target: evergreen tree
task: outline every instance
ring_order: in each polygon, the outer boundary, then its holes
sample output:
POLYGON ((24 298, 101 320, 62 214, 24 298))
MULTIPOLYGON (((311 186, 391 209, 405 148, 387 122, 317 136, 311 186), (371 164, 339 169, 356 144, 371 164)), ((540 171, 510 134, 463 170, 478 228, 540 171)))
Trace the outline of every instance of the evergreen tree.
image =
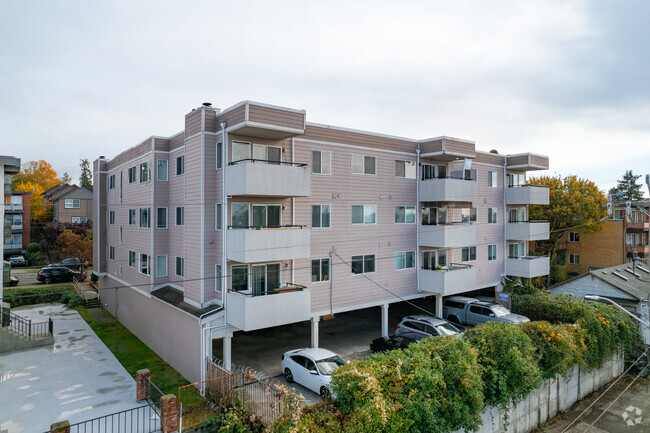
POLYGON ((90 164, 88 158, 82 158, 80 161, 81 174, 80 177, 80 186, 84 185, 92 189, 92 172, 90 168, 90 164))
POLYGON ((615 187, 610 189, 609 192, 614 197, 617 192, 622 192, 622 195, 613 198, 622 201, 633 200, 643 200, 643 194, 641 190, 642 185, 635 183, 642 175, 634 175, 632 171, 628 169, 625 173, 622 180, 618 180, 618 185, 615 187))

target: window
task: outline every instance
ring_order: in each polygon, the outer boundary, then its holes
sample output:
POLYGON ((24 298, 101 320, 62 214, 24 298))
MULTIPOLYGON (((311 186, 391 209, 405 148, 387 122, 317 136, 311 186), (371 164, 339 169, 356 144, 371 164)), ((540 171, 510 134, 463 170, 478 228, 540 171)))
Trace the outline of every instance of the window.
POLYGON ((508 245, 509 251, 509 257, 511 258, 515 258, 524 257, 525 255, 525 247, 524 242, 520 242, 518 243, 513 243, 508 245))
POLYGON ((157 160, 157 180, 160 181, 168 181, 168 161, 166 160, 157 160))
POLYGON ((514 209, 509 209, 509 221, 510 223, 514 223, 525 222, 526 218, 525 217, 525 208, 512 208, 514 209))
POLYGON ((156 277, 166 277, 167 275, 167 255, 157 255, 156 258, 156 277))
POLYGON ((253 296, 257 296, 271 293, 276 289, 280 287, 280 263, 274 264, 251 265, 251 287, 253 296))
POLYGON ((139 272, 146 275, 150 275, 149 260, 149 256, 145 254, 140 254, 140 270, 139 272))
POLYGON ((401 223, 399 224, 408 223, 416 223, 416 210, 415 206, 395 206, 395 223, 401 223))
POLYGON ((232 291, 243 291, 248 290, 248 265, 233 265, 231 268, 231 285, 232 291))
POLYGON ((330 269, 329 258, 325 258, 321 259, 315 259, 311 261, 311 282, 320 282, 329 281, 330 269))
POLYGON ((232 143, 232 162, 235 162, 244 160, 251 159, 251 152, 250 143, 234 141, 232 143))
POLYGON ((330 228, 330 205, 312 205, 312 228, 330 228))
POLYGON ((422 269, 434 270, 440 267, 447 266, 447 251, 443 249, 438 250, 424 251, 422 254, 422 269))
POLYGON ((356 274, 375 273, 375 254, 371 255, 362 255, 352 256, 351 260, 351 264, 352 274, 356 274))
POLYGON ((135 225, 136 223, 136 209, 129 209, 128 212, 128 224, 131 225, 135 225))
POLYGON ((439 178, 447 178, 447 165, 442 165, 422 164, 422 180, 425 180, 439 178))
POLYGON ((140 227, 143 228, 149 228, 150 226, 150 213, 149 215, 150 209, 148 208, 142 208, 139 210, 140 222, 140 227))
POLYGON ((119 190, 120 205, 123 205, 123 173, 124 172, 120 171, 120 192, 119 190))
POLYGON ((352 224, 376 224, 376 205, 352 205, 352 224))
POLYGON ((178 226, 183 226, 184 224, 184 206, 179 206, 181 207, 176 207, 176 212, 175 225, 178 226))
POLYGON ((496 224, 497 222, 497 208, 488 208, 488 223, 492 224, 496 224))
POLYGON ((367 156, 358 154, 351 154, 351 170, 352 174, 372 175, 376 175, 376 158, 371 156, 367 156))
POLYGON ((231 224, 232 228, 248 228, 249 224, 249 203, 231 203, 231 224))
POLYGON ((403 178, 416 179, 416 167, 415 162, 411 161, 407 161, 395 160, 395 176, 403 178))
POLYGON ((222 167, 222 160, 223 156, 222 152, 223 152, 222 148, 222 144, 223 143, 219 142, 216 145, 216 169, 221 169, 222 167))
POLYGON ((569 263, 572 265, 579 265, 579 255, 577 254, 569 254, 569 263))
POLYGON ((616 220, 622 220, 624 217, 624 211, 621 209, 615 209, 614 211, 614 215, 613 219, 616 220))
POLYGON ((150 180, 150 170, 151 172, 150 162, 144 162, 140 164, 140 183, 145 182, 150 180))
POLYGON ((166 207, 164 208, 157 208, 157 228, 167 228, 168 225, 167 222, 168 209, 166 207))
POLYGON ((507 175, 508 179, 508 186, 510 187, 521 186, 525 185, 525 175, 523 174, 513 174, 511 173, 507 175))
POLYGON ((215 267, 215 291, 221 291, 222 289, 222 269, 220 264, 216 264, 215 267))
POLYGON ((185 170, 184 155, 182 155, 176 158, 176 176, 184 174, 185 170))
POLYGON ((322 151, 312 150, 312 174, 320 174, 327 175, 331 174, 331 151, 322 151))
POLYGON ((109 260, 115 260, 115 247, 113 246, 109 246, 108 249, 108 256, 109 260))
POLYGON ((267 227, 276 228, 281 226, 281 205, 254 205, 252 207, 252 226, 258 228, 267 227))
POLYGON ((461 211, 461 222, 465 223, 468 222, 476 222, 477 220, 477 212, 476 208, 462 208, 461 211))
POLYGON ((471 246, 469 247, 463 247, 462 250, 462 261, 471 261, 476 260, 476 246, 471 246))
POLYGON ((257 144, 253 144, 253 156, 254 162, 259 163, 275 164, 278 165, 281 163, 282 148, 277 146, 263 145, 257 144))
POLYGON ((71 222, 74 224, 86 223, 87 221, 87 217, 78 217, 80 216, 74 217, 74 215, 71 219, 71 222))
POLYGON ((422 208, 422 225, 428 225, 447 224, 447 208, 445 207, 435 208, 437 207, 432 207, 428 208, 422 208))
POLYGON ((488 261, 492 261, 497 260, 497 245, 495 244, 490 244, 492 245, 488 245, 488 261))
POLYGON ((65 199, 65 208, 80 208, 80 199, 65 199))
POLYGON ((465 169, 463 172, 464 179, 467 180, 472 180, 476 182, 477 180, 477 170, 475 169, 465 169))
POLYGON ((122 243, 123 241, 123 228, 121 225, 119 228, 119 243, 122 243))
POLYGON ((130 184, 135 182, 136 180, 136 168, 135 166, 128 168, 128 183, 130 184))
POLYGON ((183 277, 184 275, 184 258, 182 257, 176 257, 175 260, 175 275, 178 276, 183 277))
POLYGON ((488 171, 488 176, 487 183, 489 187, 493 187, 493 188, 498 186, 497 179, 497 172, 495 171, 488 171))
POLYGON ((128 264, 130 267, 134 267, 135 266, 136 254, 134 251, 129 251, 128 254, 128 264))
POLYGON ((108 184, 109 190, 114 189, 115 187, 115 175, 110 175, 108 178, 108 184))
POLYGON ((108 224, 110 225, 114 225, 115 221, 115 211, 109 211, 108 214, 108 224))
POLYGON ((220 203, 216 203, 215 206, 215 230, 221 230, 222 228, 222 204, 220 203))
POLYGON ((398 252, 395 252, 395 269, 398 270, 411 268, 415 268, 415 261, 414 259, 415 255, 415 251, 402 251, 398 252))
POLYGON ((579 242, 579 233, 577 232, 569 232, 569 242, 579 242))

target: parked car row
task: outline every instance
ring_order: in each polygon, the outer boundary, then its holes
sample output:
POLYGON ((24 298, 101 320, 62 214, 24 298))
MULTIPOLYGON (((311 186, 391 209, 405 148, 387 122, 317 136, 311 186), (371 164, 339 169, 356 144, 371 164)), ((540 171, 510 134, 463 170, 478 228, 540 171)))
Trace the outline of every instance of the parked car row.
POLYGON ((37 281, 47 284, 58 282, 67 282, 72 281, 75 276, 79 276, 80 272, 71 269, 66 267, 45 267, 40 269, 36 277, 37 281))
POLYGON ((340 356, 333 352, 322 348, 306 348, 289 351, 282 355, 281 367, 287 382, 290 383, 296 382, 318 394, 323 398, 328 398, 331 394, 330 381, 331 383, 331 373, 339 367, 347 363, 340 356))
POLYGON ((460 296, 452 296, 447 298, 443 302, 443 317, 448 320, 454 323, 470 325, 476 325, 492 321, 517 324, 530 321, 526 316, 511 313, 508 309, 501 305, 496 303, 483 301, 472 298, 460 296))

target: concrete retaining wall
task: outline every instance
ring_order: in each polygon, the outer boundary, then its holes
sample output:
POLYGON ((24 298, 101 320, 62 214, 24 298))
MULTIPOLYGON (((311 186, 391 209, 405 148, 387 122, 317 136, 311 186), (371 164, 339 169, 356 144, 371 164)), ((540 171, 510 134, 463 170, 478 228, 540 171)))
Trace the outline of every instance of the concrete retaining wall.
POLYGON ((52 346, 54 341, 52 336, 30 340, 15 333, 5 328, 0 328, 0 353, 5 353, 22 350, 25 350, 43 346, 52 346))
MULTIPOLYGON (((570 407, 576 402, 602 387, 616 377, 622 374, 624 370, 624 360, 622 354, 611 359, 598 370, 590 371, 574 366, 573 371, 565 377, 560 377, 543 381, 542 385, 516 404, 507 409, 491 406, 487 406, 481 414, 482 425, 476 433, 496 433, 500 432, 513 433, 526 433, 535 429, 542 423, 570 407), (508 422, 504 421, 507 413, 508 422)), ((453 433, 460 433, 465 431, 461 429, 453 433)))

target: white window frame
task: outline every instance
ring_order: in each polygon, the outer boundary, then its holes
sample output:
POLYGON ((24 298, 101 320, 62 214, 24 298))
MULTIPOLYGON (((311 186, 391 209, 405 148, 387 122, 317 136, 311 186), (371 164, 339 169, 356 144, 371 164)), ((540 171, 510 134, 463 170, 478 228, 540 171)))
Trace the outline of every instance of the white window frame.
POLYGON ((136 209, 128 209, 128 225, 133 226, 137 225, 137 214, 136 209))
POLYGON ((136 257, 137 255, 135 251, 128 250, 128 266, 134 268, 136 263, 136 257))
POLYGON ((350 269, 351 275, 356 275, 373 274, 377 272, 377 263, 376 254, 359 254, 351 256, 350 265, 350 269), (353 261, 355 257, 362 257, 362 272, 358 273, 353 272, 353 261), (366 257, 370 257, 371 255, 373 258, 374 266, 374 270, 371 272, 366 272, 365 268, 366 258, 366 257))
POLYGON ((222 230, 222 216, 223 208, 222 203, 215 203, 215 230, 222 230))
POLYGON ((80 207, 80 199, 77 199, 74 198, 70 199, 65 199, 64 206, 67 209, 79 209, 80 207))
POLYGON ((108 212, 108 224, 110 225, 114 225, 115 223, 115 212, 116 211, 112 210, 108 212))
POLYGON ((371 205, 359 204, 357 205, 351 205, 351 220, 350 220, 352 225, 368 225, 377 224, 377 205, 371 205), (353 213, 352 212, 354 206, 361 206, 363 209, 363 222, 353 222, 352 217, 353 213), (366 217, 370 215, 366 213, 367 212, 365 211, 370 208, 374 208, 374 222, 366 222, 366 217))
POLYGON ((139 211, 139 227, 142 228, 150 228, 151 226, 151 219, 150 208, 140 208, 139 211), (146 216, 146 222, 145 219, 145 214, 146 216))
POLYGON ((181 155, 177 157, 176 158, 176 169, 175 171, 177 176, 183 175, 185 172, 185 155, 181 155))
POLYGON ((488 224, 498 224, 498 209, 494 207, 490 207, 492 208, 488 208, 488 224))
POLYGON ((316 204, 311 206, 311 224, 312 224, 311 228, 320 230, 321 229, 330 229, 331 227, 332 216, 331 211, 331 204, 316 204), (328 208, 329 220, 327 227, 323 225, 323 210, 324 206, 328 208), (314 208, 318 208, 319 216, 319 226, 313 226, 314 208))
POLYGON ((87 221, 87 217, 79 216, 75 216, 71 217, 71 223, 76 224, 86 223, 87 221))
POLYGON ((360 154, 351 154, 351 174, 355 175, 372 176, 377 176, 377 157, 368 155, 360 154), (366 158, 372 158, 374 162, 373 173, 366 173, 366 158), (361 157, 362 161, 361 166, 361 172, 355 172, 355 165, 359 165, 358 160, 355 164, 355 157, 361 157))
POLYGON ((329 282, 331 278, 331 272, 332 268, 329 258, 317 258, 311 260, 311 267, 310 272, 311 284, 317 284, 327 282, 329 282), (315 281, 313 280, 314 274, 313 275, 314 262, 318 262, 318 268, 319 270, 318 275, 318 279, 315 281), (324 279, 322 271, 323 267, 323 261, 327 261, 327 265, 328 273, 326 276, 328 278, 324 279))
POLYGON ((177 206, 175 209, 175 226, 184 226, 184 206, 177 206), (180 219, 179 216, 179 209, 180 211, 180 219))
POLYGON ((569 232, 569 242, 576 243, 580 242, 579 241, 579 232, 569 232))
POLYGON ((111 260, 115 260, 115 247, 113 246, 108 246, 108 259, 111 260))
POLYGON ((111 190, 115 188, 115 175, 113 174, 114 175, 110 175, 108 181, 108 186, 109 190, 111 190))
POLYGON ((416 179, 417 175, 417 169, 415 161, 403 160, 395 160, 395 178, 412 179, 416 179), (404 174, 403 176, 397 174, 398 168, 401 164, 404 174))
POLYGON ((525 242, 521 241, 523 242, 517 242, 509 243, 508 246, 508 254, 510 258, 521 258, 526 256, 526 247, 525 242), (517 250, 517 255, 511 255, 512 247, 512 246, 516 246, 517 250))
POLYGON ((184 277, 184 257, 179 256, 175 256, 175 275, 180 277, 184 277), (180 264, 180 274, 179 271, 179 262, 180 264))
POLYGON ((413 205, 404 205, 400 206, 395 206, 394 223, 397 224, 415 224, 417 221, 417 207, 413 205), (397 209, 399 208, 404 208, 404 220, 403 222, 397 221, 397 209), (407 221, 407 210, 409 210, 410 209, 414 210, 413 211, 413 221, 407 221))
POLYGON ((461 252, 461 261, 463 262, 476 261, 477 259, 477 251, 476 246, 465 246, 467 247, 462 247, 461 252), (468 258, 469 259, 465 260, 463 259, 463 255, 465 251, 466 249, 468 258))
POLYGON ((119 226, 119 243, 121 244, 123 241, 123 227, 121 226, 119 226))
POLYGON ((156 258, 156 277, 167 277, 168 275, 168 256, 166 255, 157 255, 156 258), (161 273, 160 270, 159 261, 162 257, 164 260, 164 273, 161 273))
POLYGON ((223 149, 223 147, 222 142, 217 142, 215 148, 216 166, 216 170, 222 169, 223 149))
POLYGON ((157 181, 168 181, 168 160, 164 159, 158 159, 156 169, 157 181), (164 170, 161 170, 161 163, 164 163, 164 170), (164 172, 164 176, 162 178, 161 176, 164 172))
POLYGON ((149 161, 145 161, 141 163, 140 162, 139 168, 140 166, 140 183, 149 182, 151 179, 151 162, 149 161))
POLYGON ((157 207, 156 210, 157 210, 156 215, 156 228, 159 229, 167 229, 168 227, 168 208, 166 207, 157 207), (160 211, 164 209, 164 216, 165 222, 164 226, 160 226, 160 211))
POLYGON ((487 172, 488 176, 488 183, 487 181, 488 186, 494 188, 498 187, 498 179, 497 172, 495 171, 489 171, 487 172))
POLYGON ((312 150, 312 169, 310 173, 320 175, 331 175, 331 151, 319 150, 312 150), (316 153, 320 154, 320 162, 318 165, 318 171, 316 171, 316 165, 314 162, 314 156, 316 153), (322 162, 327 158, 327 163, 325 164, 322 162))
POLYGON ((222 289, 222 269, 221 264, 215 264, 215 291, 219 293, 222 289))
POLYGON ((137 178, 136 169, 138 168, 135 166, 128 168, 128 183, 131 184, 136 182, 137 178))
POLYGON ((395 270, 399 270, 414 269, 415 267, 415 258, 416 256, 415 251, 398 251, 394 253, 395 266, 395 270), (407 266, 407 258, 409 254, 411 257, 411 266, 407 266), (398 265, 398 260, 401 260, 401 265, 398 265))
POLYGON ((138 270, 140 274, 147 275, 151 275, 151 271, 150 256, 146 254, 142 253, 140 253, 138 259, 138 270), (142 260, 144 256, 146 259, 147 265, 146 272, 142 272, 143 268, 142 264, 143 260, 142 260))
POLYGON ((569 264, 574 265, 579 265, 579 254, 569 254, 569 264))
POLYGON ((498 260, 498 245, 496 244, 491 244, 489 245, 488 246, 488 261, 494 261, 498 260))

